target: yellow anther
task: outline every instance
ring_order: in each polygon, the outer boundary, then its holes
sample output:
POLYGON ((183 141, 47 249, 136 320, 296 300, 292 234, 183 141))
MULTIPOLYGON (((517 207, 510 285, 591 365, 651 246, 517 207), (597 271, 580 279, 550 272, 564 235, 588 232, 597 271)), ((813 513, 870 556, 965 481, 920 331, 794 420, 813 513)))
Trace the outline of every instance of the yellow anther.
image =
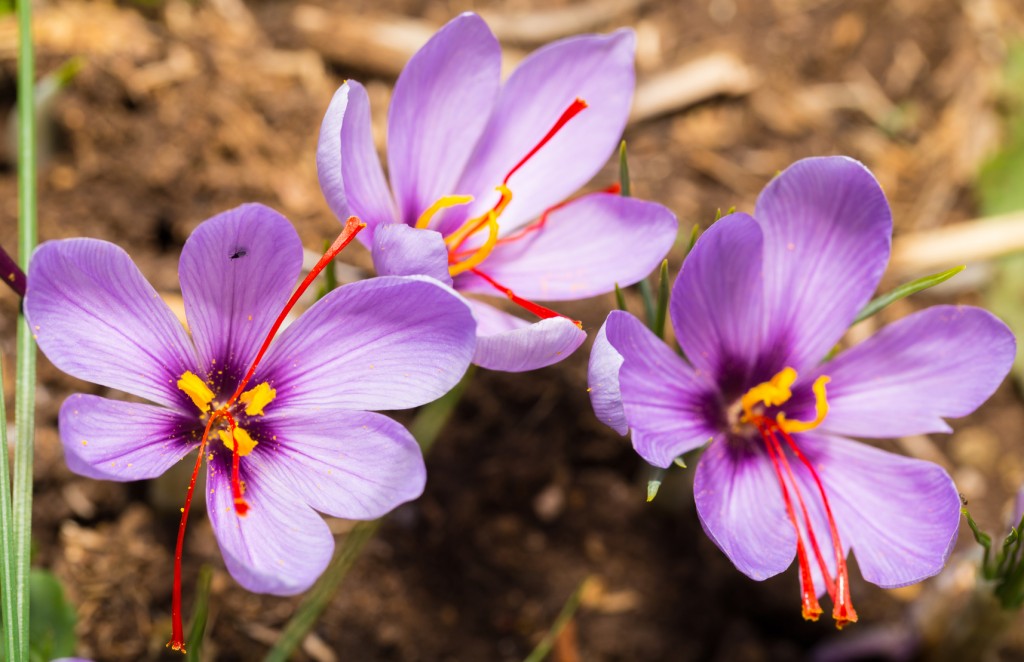
POLYGON ((829 377, 824 375, 817 378, 813 384, 812 389, 815 396, 815 418, 809 421, 793 420, 787 420, 784 414, 780 412, 777 417, 778 426, 786 433, 795 433, 808 431, 820 425, 826 417, 829 411, 829 406, 827 401, 826 386, 830 381, 829 377))
POLYGON ((490 224, 492 220, 496 221, 512 199, 512 191, 503 184, 495 188, 501 195, 498 204, 484 215, 467 220, 456 230, 444 240, 450 250, 458 249, 465 240, 486 224, 490 224))
POLYGON ((185 371, 177 382, 177 387, 188 395, 199 409, 204 413, 210 411, 210 404, 214 397, 212 390, 196 375, 190 371, 185 371))
POLYGON ((488 237, 484 244, 463 261, 449 265, 449 272, 452 277, 456 276, 475 267, 484 261, 493 249, 497 242, 499 228, 496 215, 493 211, 489 213, 487 223, 489 233, 488 237))
POLYGON ((786 367, 769 380, 755 386, 742 396, 741 403, 744 413, 743 421, 750 421, 754 418, 753 407, 759 404, 763 404, 767 406, 780 406, 790 399, 792 395, 791 388, 797 378, 797 372, 792 368, 786 367))
POLYGON ((242 403, 246 404, 245 413, 249 416, 264 415, 264 407, 268 404, 273 401, 276 396, 276 390, 270 387, 267 382, 262 382, 252 389, 246 391, 241 394, 240 399, 242 403))
POLYGON ((429 225, 434 215, 439 211, 446 208, 467 204, 473 201, 473 196, 465 195, 451 195, 441 197, 436 201, 421 214, 414 226, 419 229, 426 229, 429 225))
POLYGON ((229 450, 234 451, 235 447, 234 442, 237 442, 238 448, 237 452, 240 457, 248 455, 258 443, 242 428, 236 426, 234 429, 234 437, 233 441, 229 432, 225 430, 219 430, 218 435, 221 440, 229 450))

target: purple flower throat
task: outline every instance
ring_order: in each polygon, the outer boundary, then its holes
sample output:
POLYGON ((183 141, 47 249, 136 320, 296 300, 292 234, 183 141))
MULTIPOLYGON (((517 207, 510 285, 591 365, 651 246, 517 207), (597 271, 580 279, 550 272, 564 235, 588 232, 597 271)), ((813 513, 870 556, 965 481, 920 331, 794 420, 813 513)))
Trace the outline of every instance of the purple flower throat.
POLYGON ((263 414, 263 408, 275 398, 277 392, 264 381, 247 391, 247 387, 270 344, 286 317, 300 297, 320 273, 356 236, 367 225, 355 217, 350 217, 338 237, 297 288, 282 309, 245 374, 230 397, 221 405, 213 399, 217 396, 200 377, 189 371, 185 372, 176 384, 196 405, 207 419, 198 450, 198 454, 187 491, 179 527, 175 551, 172 606, 172 637, 167 646, 173 650, 185 652, 181 602, 182 587, 181 567, 185 530, 197 479, 203 460, 210 434, 217 422, 227 429, 217 430, 217 435, 232 452, 231 490, 237 516, 243 517, 249 512, 249 505, 244 496, 245 487, 240 478, 240 460, 254 448, 255 443, 249 434, 237 421, 263 414))
MULTIPOLYGON (((543 228, 550 213, 565 205, 568 201, 545 210, 538 219, 507 237, 499 238, 499 218, 512 199, 512 192, 509 186, 509 179, 538 152, 570 121, 589 106, 585 100, 577 97, 566 109, 549 130, 531 150, 510 169, 497 189, 501 196, 492 208, 480 216, 469 219, 443 239, 448 251, 449 274, 453 277, 469 272, 481 278, 516 304, 541 319, 557 317, 569 318, 553 310, 517 295, 512 290, 477 268, 483 263, 496 246, 518 241, 543 228), (482 244, 466 247, 471 238, 486 229, 487 237, 482 244)), ((448 195, 440 198, 424 211, 416 221, 415 228, 427 229, 436 213, 449 207, 468 204, 473 201, 473 197, 466 195, 448 195)), ((571 320, 581 329, 583 324, 576 320, 571 320)), ((618 192, 618 184, 610 190, 618 192)))

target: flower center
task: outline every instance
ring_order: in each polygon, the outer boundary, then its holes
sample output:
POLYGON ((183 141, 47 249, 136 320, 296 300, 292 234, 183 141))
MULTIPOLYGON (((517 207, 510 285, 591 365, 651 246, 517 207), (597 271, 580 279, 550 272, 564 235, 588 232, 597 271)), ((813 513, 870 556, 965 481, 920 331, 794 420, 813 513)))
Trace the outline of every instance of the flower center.
POLYGON ((816 621, 822 612, 812 574, 808 546, 813 553, 833 604, 833 617, 839 629, 858 618, 850 597, 849 576, 844 550, 828 498, 818 472, 798 446, 792 434, 810 430, 820 425, 828 414, 826 385, 831 379, 826 376, 817 377, 812 387, 815 398, 815 417, 810 420, 787 419, 781 410, 773 419, 765 414, 765 407, 780 407, 790 400, 797 373, 793 368, 787 367, 768 380, 751 388, 740 398, 738 422, 753 425, 761 437, 779 483, 787 515, 796 535, 803 618, 816 621), (812 477, 826 515, 835 558, 835 577, 830 574, 813 528, 801 487, 794 474, 788 455, 795 457, 812 477))
MULTIPOLYGON (((498 245, 518 241, 532 232, 542 229, 549 214, 563 205, 557 205, 543 212, 540 218, 512 235, 499 239, 499 218, 511 201, 513 196, 509 183, 510 178, 548 143, 567 123, 588 106, 584 100, 577 98, 566 109, 549 130, 533 148, 508 171, 503 180, 496 188, 500 196, 494 206, 482 215, 469 219, 444 239, 448 249, 449 273, 453 277, 466 272, 473 273, 504 294, 514 303, 543 319, 554 317, 567 317, 552 310, 518 296, 513 291, 477 269, 498 245), (482 244, 475 248, 463 248, 464 244, 473 236, 485 229, 487 234, 482 244)), ((473 197, 466 195, 447 195, 437 200, 421 214, 414 227, 421 229, 428 228, 435 215, 443 209, 468 204, 473 201, 473 197)), ((582 327, 580 322, 573 320, 578 326, 582 327)))
POLYGON ((172 637, 166 647, 185 654, 185 648, 181 604, 181 564, 186 526, 197 479, 204 457, 205 451, 214 423, 218 421, 226 422, 228 428, 217 430, 217 436, 232 452, 232 490, 236 512, 240 517, 247 514, 249 506, 243 496, 244 486, 239 476, 239 459, 253 451, 257 443, 246 430, 238 426, 232 411, 236 411, 238 402, 244 405, 244 412, 247 417, 262 416, 264 407, 274 400, 277 392, 266 382, 262 382, 250 390, 246 388, 282 323, 300 297, 323 270, 355 237, 367 225, 355 217, 350 217, 338 237, 296 289, 278 316, 245 374, 228 400, 211 411, 215 395, 207 383, 190 371, 184 372, 177 382, 179 389, 186 393, 203 414, 209 414, 199 446, 199 452, 186 494, 176 542, 172 602, 172 637))

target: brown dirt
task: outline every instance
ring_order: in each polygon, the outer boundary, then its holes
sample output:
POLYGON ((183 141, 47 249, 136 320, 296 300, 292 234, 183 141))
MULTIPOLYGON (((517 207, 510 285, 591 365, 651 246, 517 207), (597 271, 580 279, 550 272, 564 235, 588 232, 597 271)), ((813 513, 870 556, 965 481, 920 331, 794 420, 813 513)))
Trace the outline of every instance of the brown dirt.
MULTIPOLYGON (((428 460, 429 480, 425 496, 391 515, 316 629, 301 659, 520 660, 544 634, 568 595, 586 575, 597 578, 557 659, 612 660, 799 660, 818 642, 837 636, 828 623, 806 624, 799 618, 797 579, 792 572, 760 584, 742 577, 702 533, 693 510, 688 471, 676 470, 653 505, 644 504, 643 466, 625 442, 594 420, 585 391, 585 350, 559 366, 524 375, 480 373, 428 460)), ((670 205, 685 225, 710 222, 717 208, 751 210, 758 191, 773 174, 801 156, 842 153, 864 160, 891 196, 899 233, 975 216, 971 185, 980 162, 999 143, 999 75, 1007 44, 1022 28, 1023 8, 1008 0, 962 3, 949 0, 721 0, 697 1, 652 0, 626 15, 594 26, 601 31, 632 24, 639 32, 641 79, 714 50, 731 51, 757 71, 762 84, 741 99, 718 98, 628 128, 635 193, 670 205)), ((74 55, 83 56, 84 69, 57 101, 47 125, 54 146, 40 176, 40 238, 85 235, 114 241, 129 251, 160 292, 175 294, 177 256, 188 233, 203 219, 243 202, 261 200, 295 221, 306 246, 316 250, 337 228, 318 191, 313 155, 320 118, 335 87, 348 76, 367 81, 380 131, 391 82, 371 62, 342 62, 294 23, 294 3, 217 0, 197 5, 175 0, 153 5, 71 0, 38 4, 37 35, 42 74, 74 55)), ((59 404, 72 391, 104 392, 63 375, 41 360, 35 520, 36 562, 57 572, 79 609, 80 653, 107 661, 159 658, 169 633, 171 552, 177 525, 177 501, 158 507, 151 485, 102 483, 74 476, 63 466, 55 424, 59 404)), ((995 399, 960 425, 951 439, 903 441, 902 449, 948 463, 984 526, 999 528, 1004 504, 1024 480, 1019 440, 1024 414, 1018 395, 1006 386, 995 399)), ((215 567, 208 659, 258 659, 298 601, 252 595, 239 588, 224 571, 208 522, 196 516, 186 545, 186 585, 205 562, 215 567)), ((401 15, 439 24, 463 9, 525 11, 571 3, 393 0, 334 4, 313 0, 335 18, 366 11, 376 16, 401 15)), ((915 589, 886 593, 857 580, 853 586, 864 628, 906 618, 915 589)), ((16 247, 16 187, 10 146, 0 150, 0 244, 16 247)), ((0 107, 9 113, 14 101, 13 22, 0 23, 0 107)), ((15 297, 4 291, 0 303, 7 398, 11 397, 15 297)), ((974 300, 983 280, 916 299, 915 304, 974 300)), ((612 301, 606 299, 567 307, 595 330, 612 301)), ((345 259, 368 268, 367 255, 352 250, 345 259)), ((907 303, 885 313, 887 320, 908 312, 907 303)), ((1024 655, 1018 640, 1006 655, 1024 655)))

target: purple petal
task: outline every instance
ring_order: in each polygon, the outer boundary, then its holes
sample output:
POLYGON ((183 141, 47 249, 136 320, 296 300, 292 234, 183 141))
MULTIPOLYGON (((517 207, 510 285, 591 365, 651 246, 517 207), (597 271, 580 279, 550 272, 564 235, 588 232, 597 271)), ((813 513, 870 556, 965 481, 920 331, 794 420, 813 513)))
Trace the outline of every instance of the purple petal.
MULTIPOLYGON (((864 444, 837 437, 826 437, 812 433, 799 435, 798 442, 822 480, 844 545, 852 548, 862 575, 865 579, 884 588, 891 588, 913 584, 938 573, 943 567, 956 540, 960 517, 960 500, 956 488, 948 474, 938 465, 889 453, 864 444)), ((805 498, 810 493, 815 502, 821 501, 812 478, 800 462, 792 466, 804 485, 805 498)))
POLYGON ((58 368, 75 377, 133 394, 172 407, 183 401, 175 382, 185 371, 196 369, 195 353, 184 328, 123 250, 107 242, 89 239, 69 239, 44 243, 35 252, 30 266, 28 291, 24 301, 25 311, 41 349, 58 368))
POLYGON ((287 407, 366 410, 411 408, 433 400, 450 390, 463 375, 474 352, 475 324, 468 306, 454 291, 431 278, 387 276, 345 285, 325 296, 289 327, 273 344, 252 383, 268 380, 277 391, 276 409, 287 407))
POLYGON ((716 411, 720 408, 714 386, 704 377, 697 374, 671 349, 633 316, 622 311, 612 311, 605 322, 607 341, 624 358, 618 375, 626 421, 631 431, 634 448, 649 464, 667 468, 677 457, 706 443, 717 434, 716 411))
POLYGON ((500 82, 501 52, 500 45, 483 20, 475 14, 465 13, 446 24, 411 58, 396 83, 388 116, 388 161, 393 188, 403 222, 413 224, 421 213, 441 196, 458 193, 454 188, 474 146, 484 128, 498 93, 500 82))
POLYGON ((784 355, 768 332, 761 297, 763 243, 761 229, 751 217, 744 214, 732 214, 717 221, 702 235, 687 258, 674 286, 670 302, 670 314, 681 346, 697 370, 710 374, 722 385, 743 388, 769 377, 785 366, 776 364, 784 355))
POLYGON ((207 498, 208 513, 227 568, 238 583, 252 592, 280 595, 294 595, 309 588, 329 563, 334 547, 334 539, 322 518, 296 494, 290 480, 275 471, 277 467, 259 453, 253 452, 240 461, 240 477, 245 486, 244 496, 249 505, 249 511, 244 517, 236 514, 232 496, 230 454, 220 454, 208 465, 207 498))
MULTIPOLYGON (((562 201, 589 181, 603 166, 617 145, 628 118, 635 81, 634 67, 635 35, 630 30, 621 30, 609 35, 592 35, 569 38, 539 49, 522 62, 503 87, 493 114, 457 188, 458 192, 481 196, 466 213, 473 217, 487 211, 498 199, 494 190, 510 171, 542 139, 578 97, 590 105, 567 124, 508 181, 514 197, 501 217, 502 228, 509 230, 537 217, 545 210, 562 201)), ((461 220, 457 214, 449 214, 441 233, 452 231, 461 220)))
POLYGON ((291 489, 316 510, 332 516, 364 520, 380 517, 401 504, 417 498, 422 492, 427 477, 421 451, 411 434, 398 423, 381 414, 333 410, 310 413, 306 416, 286 415, 267 416, 265 424, 272 429, 278 440, 272 448, 275 468, 291 481, 291 489))
POLYGON ((350 80, 341 86, 333 97, 321 126, 317 151, 317 167, 320 186, 328 204, 338 219, 344 222, 351 215, 356 215, 369 226, 357 237, 368 246, 377 226, 397 220, 397 212, 385 179, 372 137, 370 108, 367 93, 361 84, 350 80))
POLYGON ((452 281, 448 267, 448 250, 441 235, 435 231, 418 229, 398 223, 380 226, 374 235, 372 252, 375 269, 379 276, 387 276, 426 275, 451 287, 452 281))
POLYGON ((257 204, 246 204, 218 215, 203 223, 191 234, 181 253, 179 272, 186 314, 201 366, 210 372, 227 367, 242 373, 247 369, 295 286, 302 266, 302 246, 296 231, 287 219, 270 208, 257 204))
POLYGON ((960 417, 971 413, 992 394, 1012 366, 1015 354, 1015 339, 1006 325, 990 313, 979 308, 958 306, 935 306, 901 319, 821 367, 818 372, 832 377, 827 389, 830 411, 821 428, 831 433, 874 438, 951 431, 943 419, 960 417))
POLYGON ((1024 519, 1024 485, 1018 491, 1015 499, 1010 522, 1010 526, 1014 527, 1018 527, 1023 517, 1024 519))
POLYGON ((796 535, 786 512, 776 474, 766 453, 746 440, 735 441, 724 439, 713 442, 700 458, 695 474, 694 490, 697 512, 704 530, 740 571, 755 580, 762 580, 777 574, 789 567, 795 557, 796 535))
POLYGON ((629 428, 625 417, 619 383, 619 371, 623 362, 623 358, 608 341, 606 335, 607 321, 600 329, 595 337, 590 356, 588 368, 588 390, 594 412, 598 419, 622 435, 626 434, 629 428))
MULTIPOLYGON (((613 194, 595 194, 582 197, 550 214, 543 228, 513 242, 498 245, 481 268, 524 298, 545 300, 570 300, 586 298, 612 291, 616 283, 622 286, 634 284, 652 272, 668 252, 676 238, 678 224, 673 214, 661 205, 613 194)), ((459 290, 493 293, 493 286, 470 274, 459 282, 459 290)))
POLYGON ((111 400, 87 394, 72 394, 62 405, 59 416, 59 430, 68 467, 77 474, 97 479, 123 481, 141 480, 159 476, 197 447, 201 430, 197 430, 198 417, 184 415, 174 410, 147 404, 111 400))
POLYGON ((760 195, 754 215, 764 234, 764 302, 772 333, 788 340, 790 351, 785 363, 799 372, 818 363, 839 340, 862 307, 868 302, 881 277, 889 257, 892 222, 889 206, 877 181, 863 165, 846 157, 821 157, 801 160, 788 168, 773 180, 760 195))
POLYGON ((485 368, 509 372, 522 372, 549 366, 566 358, 582 344, 587 334, 568 318, 556 317, 530 323, 499 310, 483 302, 470 301, 477 323, 477 343, 473 363, 485 368))

